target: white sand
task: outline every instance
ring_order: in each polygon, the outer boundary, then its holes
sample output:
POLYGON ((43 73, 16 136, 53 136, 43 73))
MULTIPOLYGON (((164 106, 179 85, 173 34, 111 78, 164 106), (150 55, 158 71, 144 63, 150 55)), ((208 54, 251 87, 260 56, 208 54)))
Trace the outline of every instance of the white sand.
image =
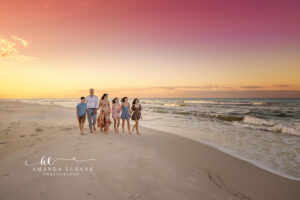
POLYGON ((289 180, 271 173, 221 152, 213 148, 185 138, 141 127, 142 136, 123 134, 115 134, 111 132, 107 134, 96 133, 92 134, 87 133, 87 121, 85 125, 85 135, 80 137, 74 110, 55 106, 32 105, 15 102, 0 101, 0 200, 35 200, 39 199, 50 200, 70 199, 74 200, 91 199, 147 199, 151 200, 160 199, 164 200, 171 199, 207 199, 282 200, 300 199, 300 182, 289 180), (80 162, 59 160, 53 165, 58 168, 88 166, 94 169, 90 172, 80 172, 79 176, 43 176, 43 172, 34 172, 32 167, 25 166, 24 162, 27 160, 31 163, 38 162, 42 156, 50 156, 54 159, 61 157, 65 158, 90 159, 97 159, 93 161, 80 162))

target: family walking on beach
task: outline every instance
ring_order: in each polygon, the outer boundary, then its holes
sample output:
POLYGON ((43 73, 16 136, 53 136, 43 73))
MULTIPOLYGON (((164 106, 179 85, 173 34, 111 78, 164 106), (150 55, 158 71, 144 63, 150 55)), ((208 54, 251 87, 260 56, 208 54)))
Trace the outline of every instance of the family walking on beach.
POLYGON ((143 109, 139 103, 139 99, 135 98, 132 103, 132 105, 130 108, 130 104, 128 101, 128 97, 123 97, 121 100, 121 105, 119 102, 119 98, 115 97, 112 101, 112 107, 108 98, 108 94, 104 93, 100 100, 98 98, 94 93, 94 88, 89 90, 90 95, 86 97, 81 97, 81 102, 77 104, 76 109, 76 113, 79 124, 80 134, 83 134, 83 129, 85 121, 87 114, 88 120, 90 133, 96 130, 96 123, 102 133, 103 130, 106 134, 108 130, 111 123, 110 118, 110 114, 114 121, 114 129, 115 133, 119 132, 120 119, 122 119, 122 132, 124 133, 125 120, 126 120, 128 129, 128 133, 131 134, 136 130, 137 135, 140 135, 138 127, 139 121, 142 117, 141 110, 143 109), (130 118, 136 123, 134 125, 131 132, 130 128, 130 118), (98 118, 97 117, 97 111, 100 110, 98 118))

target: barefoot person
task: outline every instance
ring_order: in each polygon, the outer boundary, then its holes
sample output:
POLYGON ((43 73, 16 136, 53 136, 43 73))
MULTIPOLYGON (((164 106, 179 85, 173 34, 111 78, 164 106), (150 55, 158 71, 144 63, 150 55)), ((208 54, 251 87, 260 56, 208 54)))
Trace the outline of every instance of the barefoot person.
POLYGON ((118 133, 120 121, 120 118, 121 106, 119 102, 119 98, 114 98, 112 101, 112 117, 114 121, 114 129, 115 133, 118 133))
POLYGON ((76 113, 79 124, 80 132, 81 136, 83 133, 83 129, 86 117, 87 104, 85 102, 85 97, 81 97, 81 102, 77 104, 76 109, 76 113))
POLYGON ((134 99, 132 105, 131 112, 133 112, 132 117, 132 119, 135 123, 133 127, 132 132, 132 134, 135 128, 136 130, 137 135, 141 135, 139 133, 138 127, 139 123, 139 119, 143 118, 142 117, 141 112, 142 108, 140 104, 139 103, 139 99, 135 98, 137 99, 134 99))
POLYGON ((100 126, 101 132, 104 127, 104 131, 107 132, 109 128, 110 123, 110 114, 111 112, 110 103, 108 99, 108 94, 106 93, 104 93, 99 103, 99 105, 98 109, 100 109, 100 116, 101 122, 100 126))
POLYGON ((96 130, 95 124, 96 124, 97 111, 98 105, 98 97, 94 95, 94 89, 91 88, 89 91, 90 93, 90 95, 86 97, 87 108, 87 112, 89 125, 90 133, 91 133, 96 130))
POLYGON ((122 114, 121 112, 122 126, 122 130, 124 134, 124 126, 125 120, 127 121, 128 133, 131 134, 130 129, 130 104, 128 103, 128 99, 129 98, 125 97, 121 99, 122 103, 121 106, 122 114))

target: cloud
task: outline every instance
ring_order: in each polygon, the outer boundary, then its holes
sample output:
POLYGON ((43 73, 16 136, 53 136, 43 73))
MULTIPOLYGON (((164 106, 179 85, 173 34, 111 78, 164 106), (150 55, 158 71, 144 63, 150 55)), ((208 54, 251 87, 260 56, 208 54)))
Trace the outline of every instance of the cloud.
POLYGON ((282 84, 278 84, 280 85, 275 85, 273 86, 283 88, 290 87, 290 85, 282 84))
MULTIPOLYGON (((36 58, 29 56, 23 55, 18 52, 18 47, 17 43, 14 42, 5 38, 0 38, 0 59, 2 58, 6 58, 18 60, 23 61, 30 61, 36 59, 36 58)), ((11 36, 11 38, 15 40, 19 43, 21 43, 23 47, 27 47, 28 46, 28 42, 21 38, 15 36, 11 36)))
POLYGON ((245 89, 262 89, 266 87, 262 86, 240 86, 240 88, 245 89))
MULTIPOLYGON (((95 91, 99 93, 105 93, 103 92, 112 93, 155 93, 160 94, 167 93, 165 94, 176 93, 189 93, 193 94, 202 93, 223 93, 230 92, 240 92, 244 91, 245 93, 251 91, 255 92, 256 91, 262 93, 262 91, 272 91, 270 90, 279 91, 274 88, 283 88, 287 89, 285 90, 286 92, 289 87, 293 87, 290 85, 278 85, 262 86, 258 85, 238 86, 232 86, 210 85, 200 85, 196 86, 181 85, 177 86, 158 86, 148 87, 116 88, 103 88, 96 90, 95 91)), ((85 90, 76 90, 76 92, 86 92, 89 90, 87 89, 85 90)), ((293 91, 295 90, 291 90, 289 91, 293 91)))
POLYGON ((173 90, 177 88, 175 87, 170 87, 163 86, 159 87, 148 87, 143 90, 173 90))
POLYGON ((10 37, 16 40, 19 41, 24 45, 22 46, 26 47, 28 46, 28 42, 23 39, 20 38, 15 36, 12 36, 10 37))
POLYGON ((201 89, 199 90, 203 89, 208 90, 213 89, 217 89, 221 88, 221 87, 217 85, 213 85, 207 84, 208 85, 194 86, 177 86, 174 88, 179 89, 192 89, 190 90, 201 89))
POLYGON ((292 85, 282 84, 279 84, 275 85, 263 86, 257 85, 241 86, 239 86, 239 88, 244 89, 255 89, 253 90, 262 89, 266 89, 264 90, 268 89, 281 88, 288 88, 292 87, 292 85))

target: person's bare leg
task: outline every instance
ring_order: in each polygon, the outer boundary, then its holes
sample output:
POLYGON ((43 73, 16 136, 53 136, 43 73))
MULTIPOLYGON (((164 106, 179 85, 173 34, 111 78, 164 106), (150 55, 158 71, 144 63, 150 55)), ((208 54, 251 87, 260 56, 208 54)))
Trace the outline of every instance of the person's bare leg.
POLYGON ((113 121, 114 119, 114 129, 115 133, 117 133, 116 124, 117 123, 116 120, 118 120, 114 118, 113 121))
POLYGON ((139 120, 135 120, 136 124, 136 129, 137 135, 141 135, 140 134, 138 130, 139 120))
POLYGON ((100 124, 100 131, 103 132, 104 122, 104 115, 102 112, 101 114, 100 121, 101 119, 100 124))
POLYGON ((125 119, 122 119, 122 131, 124 134, 124 131, 125 119))
POLYGON ((108 131, 108 120, 109 120, 107 115, 105 116, 104 117, 104 131, 107 135, 108 131))
POLYGON ((129 119, 127 120, 125 121, 127 121, 128 133, 131 134, 130 129, 130 123, 129 119))
POLYGON ((82 123, 78 122, 80 131, 80 134, 82 134, 82 131, 81 124, 82 123))
POLYGON ((85 124, 81 123, 80 126, 80 130, 82 136, 83 133, 83 125, 85 124))
POLYGON ((119 131, 120 119, 118 117, 117 120, 117 134, 119 131))
POLYGON ((136 126, 136 121, 135 124, 133 126, 131 134, 133 134, 134 130, 136 126))

